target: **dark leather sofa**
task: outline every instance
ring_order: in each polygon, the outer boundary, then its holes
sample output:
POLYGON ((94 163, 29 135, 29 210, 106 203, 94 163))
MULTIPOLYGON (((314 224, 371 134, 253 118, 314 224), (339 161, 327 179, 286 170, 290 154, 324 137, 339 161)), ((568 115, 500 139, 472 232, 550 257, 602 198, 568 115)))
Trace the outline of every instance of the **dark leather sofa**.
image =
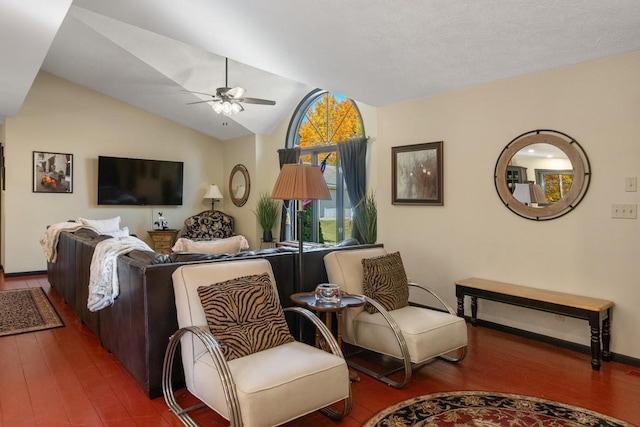
MULTIPOLYGON (((274 248, 230 254, 174 253, 170 255, 163 255, 155 252, 135 250, 125 255, 119 255, 117 263, 120 293, 114 304, 97 312, 90 312, 86 306, 87 302, 90 264, 96 244, 110 236, 98 235, 90 230, 80 229, 74 233, 65 231, 60 234, 57 250, 57 262, 48 264, 48 278, 51 285, 73 309, 82 322, 98 337, 102 346, 113 354, 131 374, 151 399, 162 395, 161 380, 164 355, 169 337, 178 329, 171 274, 180 266, 188 264, 225 261, 259 257, 267 259, 271 264, 283 306, 291 306, 289 296, 298 290, 311 291, 316 285, 327 281, 323 260, 324 255, 334 250, 346 250, 364 245, 324 247, 304 250, 304 283, 298 284, 299 279, 297 273, 298 254, 296 248, 274 248)), ((179 382, 182 369, 179 362, 174 367, 174 378, 179 382)), ((297 324, 290 324, 296 333, 297 324)))

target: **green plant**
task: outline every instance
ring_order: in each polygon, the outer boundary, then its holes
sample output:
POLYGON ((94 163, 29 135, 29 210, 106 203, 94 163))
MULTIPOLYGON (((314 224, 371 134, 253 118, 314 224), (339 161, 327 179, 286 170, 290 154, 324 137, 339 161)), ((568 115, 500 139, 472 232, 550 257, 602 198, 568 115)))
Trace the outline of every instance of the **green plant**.
POLYGON ((256 209, 257 210, 253 211, 257 218, 260 225, 264 231, 271 231, 276 221, 279 212, 280 202, 273 200, 267 192, 261 193, 257 202, 256 209))
POLYGON ((377 238, 377 206, 374 192, 369 193, 364 195, 357 205, 355 210, 354 225, 358 231, 364 244, 372 244, 376 242, 377 238))

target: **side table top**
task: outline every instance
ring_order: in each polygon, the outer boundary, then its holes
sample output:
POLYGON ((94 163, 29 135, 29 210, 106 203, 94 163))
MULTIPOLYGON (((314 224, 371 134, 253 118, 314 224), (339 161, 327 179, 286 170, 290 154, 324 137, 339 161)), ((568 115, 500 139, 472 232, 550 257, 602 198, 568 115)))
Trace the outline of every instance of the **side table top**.
POLYGON ((343 294, 340 301, 335 303, 329 303, 316 300, 314 292, 305 292, 301 293, 295 293, 290 296, 293 303, 300 306, 304 306, 313 310, 323 312, 334 312, 342 310, 348 307, 356 307, 364 305, 365 301, 362 297, 355 295, 343 294))

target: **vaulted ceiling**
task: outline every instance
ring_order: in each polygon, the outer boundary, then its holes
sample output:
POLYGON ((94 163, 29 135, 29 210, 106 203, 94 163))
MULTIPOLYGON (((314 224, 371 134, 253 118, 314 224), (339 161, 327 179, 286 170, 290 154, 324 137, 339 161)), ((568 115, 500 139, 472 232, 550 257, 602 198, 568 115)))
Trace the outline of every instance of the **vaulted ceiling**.
POLYGON ((224 140, 252 134, 270 134, 310 90, 317 87, 337 92, 373 106, 382 106, 418 97, 427 96, 640 49, 640 1, 634 0, 325 0, 321 1, 265 0, 1 0, 0 15, 0 119, 18 114, 39 69, 224 140), (233 116, 216 115, 209 103, 187 104, 209 98, 188 91, 211 93, 225 84, 225 57, 229 58, 228 85, 247 88, 246 96, 276 100, 276 106, 244 104, 245 111, 233 116))

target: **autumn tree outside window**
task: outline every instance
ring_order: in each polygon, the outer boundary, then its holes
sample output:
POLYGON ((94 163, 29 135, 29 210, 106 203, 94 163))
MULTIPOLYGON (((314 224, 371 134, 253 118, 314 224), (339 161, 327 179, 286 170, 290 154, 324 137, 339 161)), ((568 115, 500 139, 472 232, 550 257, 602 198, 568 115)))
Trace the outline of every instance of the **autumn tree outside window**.
MULTIPOLYGON (((325 161, 324 176, 332 196, 331 201, 312 201, 305 206, 305 222, 303 233, 305 241, 324 243, 335 243, 351 236, 352 216, 352 202, 348 197, 338 156, 336 145, 343 141, 356 137, 364 137, 365 133, 360 111, 354 101, 342 95, 331 93, 325 90, 314 90, 303 99, 296 109, 289 126, 286 148, 300 147, 301 151, 300 160, 304 163, 320 165, 325 161)), ((288 238, 295 239, 295 221, 289 221, 288 238)), ((290 206, 289 218, 295 218, 295 207, 290 206)))

